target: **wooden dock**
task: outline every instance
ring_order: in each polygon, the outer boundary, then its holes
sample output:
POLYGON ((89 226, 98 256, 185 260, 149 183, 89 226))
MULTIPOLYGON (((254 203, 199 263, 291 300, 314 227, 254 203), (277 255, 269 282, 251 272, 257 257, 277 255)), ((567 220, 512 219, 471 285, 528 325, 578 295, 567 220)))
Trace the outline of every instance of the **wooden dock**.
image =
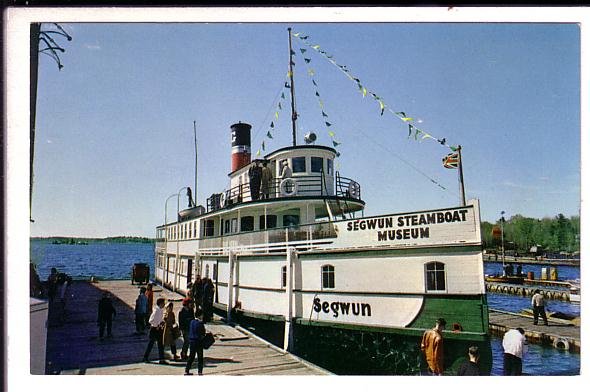
POLYGON ((580 327, 571 323, 565 321, 549 320, 548 326, 544 326, 541 318, 538 325, 533 325, 533 317, 527 315, 490 309, 489 314, 489 322, 490 332, 498 336, 502 336, 509 329, 524 328, 527 340, 532 343, 544 344, 551 345, 559 349, 567 350, 573 352, 579 353, 581 345, 580 338, 580 327))
MULTIPOLYGON (((47 373, 54 374, 132 375, 180 375, 184 373, 185 361, 170 361, 171 354, 167 348, 166 354, 169 365, 157 365, 157 345, 153 348, 149 363, 142 363, 143 354, 148 342, 147 335, 135 335, 134 312, 134 304, 139 291, 139 286, 131 284, 129 280, 114 280, 95 283, 76 281, 68 288, 65 312, 62 318, 55 306, 50 309, 47 337, 47 373), (98 336, 97 316, 98 302, 102 295, 103 289, 111 293, 117 314, 113 322, 113 337, 100 340, 98 336)), ((242 329, 229 326, 217 318, 206 325, 206 329, 217 335, 217 340, 209 350, 205 350, 204 375, 326 375, 331 373, 282 350, 242 329)), ((178 302, 174 309, 177 313, 181 307, 181 295, 157 287, 153 301, 161 296, 178 302)), ((177 345, 178 355, 182 345, 177 345)))

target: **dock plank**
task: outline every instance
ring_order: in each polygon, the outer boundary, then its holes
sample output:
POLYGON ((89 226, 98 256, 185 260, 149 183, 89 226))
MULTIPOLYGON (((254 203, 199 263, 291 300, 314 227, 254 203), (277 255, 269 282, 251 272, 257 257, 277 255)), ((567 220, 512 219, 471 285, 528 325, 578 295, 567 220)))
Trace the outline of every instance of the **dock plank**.
MULTIPOLYGON (((48 324, 47 349, 48 372, 54 374, 119 375, 180 375, 184 373, 185 362, 170 361, 171 353, 167 350, 168 365, 159 365, 156 360, 157 348, 153 349, 150 363, 142 363, 143 354, 148 342, 147 335, 135 335, 135 329, 133 308, 140 286, 132 285, 129 280, 113 280, 93 283, 80 281, 75 281, 68 289, 63 314, 56 305, 51 309, 48 324), (117 314, 113 322, 113 338, 98 339, 97 313, 99 300, 103 290, 111 293, 117 314)), ((206 329, 217 335, 217 340, 210 349, 205 351, 204 370, 205 375, 265 375, 278 374, 319 375, 331 374, 327 371, 312 365, 261 340, 248 332, 233 328, 217 318, 206 325, 206 329)), ((153 297, 161 297, 178 302, 183 298, 178 294, 159 287, 153 297)), ((180 310, 181 306, 179 302, 175 308, 176 313, 180 310)), ((177 351, 181 349, 181 340, 177 344, 177 351)))

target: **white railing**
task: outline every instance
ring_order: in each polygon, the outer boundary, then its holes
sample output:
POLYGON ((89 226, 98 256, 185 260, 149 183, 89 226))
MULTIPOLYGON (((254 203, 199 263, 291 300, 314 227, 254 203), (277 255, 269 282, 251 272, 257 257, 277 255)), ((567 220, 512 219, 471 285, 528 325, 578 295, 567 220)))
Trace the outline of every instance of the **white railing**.
POLYGON ((301 251, 320 248, 328 244, 331 244, 337 236, 332 223, 328 222, 308 225, 302 225, 295 228, 281 228, 209 238, 204 238, 199 241, 199 252, 203 255, 227 255, 230 250, 243 254, 250 253, 263 253, 282 252, 286 251, 287 247, 294 247, 301 251))

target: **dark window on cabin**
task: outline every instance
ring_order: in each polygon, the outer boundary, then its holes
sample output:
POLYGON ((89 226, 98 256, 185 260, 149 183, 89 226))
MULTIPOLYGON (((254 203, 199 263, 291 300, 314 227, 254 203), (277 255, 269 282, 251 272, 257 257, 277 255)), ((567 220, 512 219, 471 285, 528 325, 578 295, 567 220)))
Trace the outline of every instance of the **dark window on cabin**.
POLYGON ((254 229, 254 217, 252 216, 246 216, 241 218, 241 224, 240 229, 241 227, 241 232, 249 231, 253 231, 254 229))
POLYGON ((204 235, 205 237, 214 236, 214 220, 206 220, 205 223, 204 231, 204 235))
POLYGON ((287 267, 285 266, 283 266, 281 270, 281 287, 286 287, 287 285, 287 267))
POLYGON ((314 173, 321 173, 323 169, 323 158, 319 157, 311 157, 311 172, 314 173))
POLYGON ((293 167, 292 169, 293 173, 302 173, 306 172, 306 164, 305 157, 294 157, 296 158, 292 158, 292 163, 293 167))
POLYGON ((225 220, 224 223, 224 234, 230 233, 230 224, 231 224, 230 220, 225 220))
POLYGON ((266 227, 265 224, 265 217, 260 215, 259 220, 259 224, 260 230, 276 228, 277 226, 277 216, 275 215, 266 215, 266 227))
POLYGON ((335 288, 335 275, 334 266, 330 265, 326 265, 322 266, 322 289, 329 288, 335 288))
POLYGON ((446 289, 445 274, 445 267, 444 263, 438 262, 430 262, 425 265, 426 283, 426 291, 440 291, 446 289))
POLYGON ((333 160, 331 159, 327 159, 327 174, 330 175, 332 174, 333 168, 333 160))
POLYGON ((283 227, 288 227, 295 226, 299 225, 299 216, 297 215, 284 215, 283 218, 283 227))
POLYGON ((233 233, 237 233, 238 231, 238 222, 237 218, 232 218, 231 221, 231 232, 233 233))

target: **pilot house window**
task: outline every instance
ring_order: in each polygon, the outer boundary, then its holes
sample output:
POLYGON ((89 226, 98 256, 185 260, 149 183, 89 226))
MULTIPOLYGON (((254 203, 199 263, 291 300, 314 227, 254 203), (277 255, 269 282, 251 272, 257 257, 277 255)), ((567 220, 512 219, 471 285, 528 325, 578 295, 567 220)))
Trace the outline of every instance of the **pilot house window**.
POLYGON ((314 173, 321 173, 323 169, 323 158, 319 157, 311 157, 311 172, 314 173))
POLYGON ((306 164, 305 157, 293 157, 292 160, 293 167, 292 170, 293 173, 302 173, 306 172, 306 164))
POLYGON ((329 288, 335 288, 335 275, 334 266, 330 265, 326 265, 322 266, 322 289, 329 288))
POLYGON ((445 265, 440 262, 431 262, 426 264, 425 268, 426 280, 426 291, 441 291, 446 290, 445 273, 445 265))

